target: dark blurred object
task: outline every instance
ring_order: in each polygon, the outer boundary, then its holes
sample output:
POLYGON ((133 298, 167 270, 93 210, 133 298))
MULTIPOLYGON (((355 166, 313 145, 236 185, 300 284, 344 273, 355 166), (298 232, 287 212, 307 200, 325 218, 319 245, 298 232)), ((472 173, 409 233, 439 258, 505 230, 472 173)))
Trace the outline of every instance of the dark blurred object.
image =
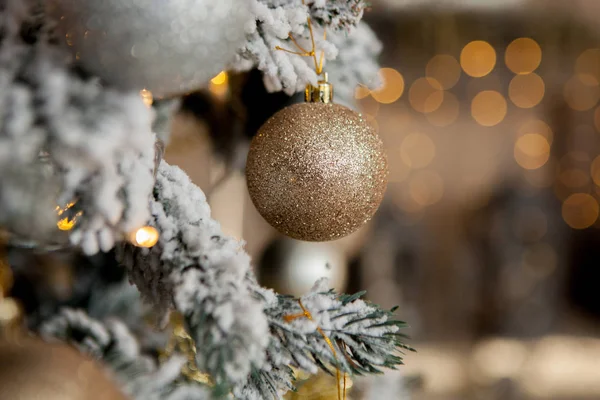
POLYGON ((101 369, 92 361, 85 358, 75 350, 63 345, 53 345, 27 339, 19 342, 8 342, 0 343, 0 400, 32 399, 57 400, 124 400, 128 398, 120 392, 101 369))

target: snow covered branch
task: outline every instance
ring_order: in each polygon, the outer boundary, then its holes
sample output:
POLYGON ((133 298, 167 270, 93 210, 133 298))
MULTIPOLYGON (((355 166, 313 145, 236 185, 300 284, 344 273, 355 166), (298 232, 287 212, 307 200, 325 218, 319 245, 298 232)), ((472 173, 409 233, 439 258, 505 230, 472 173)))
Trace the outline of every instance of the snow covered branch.
POLYGON ((38 163, 40 153, 47 154, 46 160, 57 180, 55 200, 60 207, 76 201, 76 209, 84 214, 71 235, 72 243, 81 246, 86 253, 92 254, 101 249, 107 251, 130 231, 143 225, 150 215, 147 204, 153 183, 154 136, 151 130, 153 114, 143 103, 137 92, 124 92, 104 86, 96 79, 87 75, 69 63, 65 54, 52 41, 40 16, 25 6, 29 3, 16 0, 3 0, 8 10, 0 14, 0 25, 4 32, 0 44, 0 163, 4 172, 7 165, 17 169, 38 163))
POLYGON ((382 368, 393 368, 402 361, 396 350, 407 349, 400 340, 404 337, 399 331, 403 323, 395 320, 390 312, 384 311, 353 296, 338 295, 326 288, 326 281, 320 281, 312 292, 301 299, 315 320, 301 319, 286 323, 285 316, 298 313, 299 307, 295 299, 279 295, 258 285, 250 268, 250 260, 239 242, 223 235, 218 223, 210 218, 210 210, 203 193, 180 169, 163 162, 159 169, 151 207, 154 225, 161 231, 160 241, 151 249, 142 249, 126 244, 119 252, 120 261, 127 267, 130 278, 137 286, 146 300, 151 302, 158 311, 165 313, 174 309, 184 315, 190 334, 196 343, 198 369, 212 376, 218 386, 232 389, 236 398, 252 400, 264 398, 266 392, 276 399, 292 387, 291 366, 315 373, 319 367, 331 372, 332 364, 352 374, 378 374, 382 368), (338 357, 334 356, 317 327, 321 328, 335 344, 338 357))
POLYGON ((357 46, 342 39, 352 35, 353 29, 358 25, 363 15, 366 4, 363 0, 320 0, 306 1, 306 5, 300 0, 251 0, 252 4, 251 10, 256 17, 255 23, 247 29, 247 43, 238 52, 238 57, 231 67, 236 70, 248 70, 255 67, 263 72, 266 89, 273 91, 283 91, 290 95, 303 90, 308 83, 316 84, 317 78, 312 58, 299 56, 275 48, 280 47, 295 52, 301 51, 297 45, 310 52, 311 47, 310 34, 306 18, 310 17, 314 28, 316 47, 319 52, 323 51, 325 60, 334 60, 339 52, 343 52, 346 45, 354 46, 352 51, 363 50, 362 58, 373 59, 378 53, 376 44, 374 49, 357 46))
POLYGON ((138 342, 122 322, 115 320, 109 320, 102 322, 92 319, 81 310, 63 309, 59 314, 44 323, 40 329, 40 333, 44 340, 65 342, 75 347, 81 352, 102 361, 124 392, 136 400, 211 400, 210 390, 199 385, 180 382, 180 370, 186 360, 182 357, 174 357, 161 365, 157 365, 154 359, 141 354, 138 342))

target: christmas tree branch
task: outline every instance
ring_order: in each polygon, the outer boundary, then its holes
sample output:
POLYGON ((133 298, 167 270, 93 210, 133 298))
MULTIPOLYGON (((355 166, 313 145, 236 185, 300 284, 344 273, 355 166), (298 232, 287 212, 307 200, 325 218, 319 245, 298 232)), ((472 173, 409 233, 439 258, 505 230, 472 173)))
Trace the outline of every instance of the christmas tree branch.
POLYGON ((119 252, 120 261, 127 267, 130 278, 138 287, 145 299, 153 304, 156 309, 165 313, 173 309, 184 315, 190 335, 196 343, 198 369, 212 376, 217 387, 232 391, 238 399, 263 399, 266 392, 276 399, 292 387, 291 366, 315 373, 320 368, 331 371, 332 367, 354 374, 380 373, 381 368, 393 368, 403 362, 398 352, 408 348, 401 341, 405 336, 398 331, 404 324, 394 319, 391 314, 354 296, 338 295, 327 289, 325 280, 318 283, 313 291, 301 299, 313 316, 312 320, 299 318, 287 322, 287 317, 301 311, 295 299, 279 295, 258 285, 250 268, 250 262, 240 243, 223 235, 217 222, 211 219, 210 210, 203 194, 180 169, 163 162, 159 168, 152 204, 153 223, 161 233, 159 243, 151 249, 142 249, 126 244, 119 252), (337 356, 333 354, 320 329, 332 340, 337 356))

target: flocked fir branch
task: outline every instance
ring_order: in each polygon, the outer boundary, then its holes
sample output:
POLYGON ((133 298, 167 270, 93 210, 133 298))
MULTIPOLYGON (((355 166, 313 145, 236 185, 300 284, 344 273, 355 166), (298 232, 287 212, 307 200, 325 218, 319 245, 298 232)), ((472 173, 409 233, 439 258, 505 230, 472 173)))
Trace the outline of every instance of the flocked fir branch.
POLYGON ((86 213, 70 237, 73 244, 80 246, 88 254, 109 250, 129 232, 142 226, 149 216, 146 203, 153 184, 152 175, 154 151, 154 136, 151 130, 153 114, 143 103, 137 92, 124 92, 104 86, 95 78, 87 75, 68 62, 64 52, 53 42, 36 15, 32 17, 25 6, 28 2, 4 0, 5 11, 0 14, 0 23, 4 33, 0 42, 0 108, 2 112, 0 126, 0 162, 15 169, 24 168, 39 162, 40 153, 47 155, 46 160, 58 181, 56 201, 59 206, 77 202, 76 209, 86 213))
POLYGON ((401 363, 401 357, 395 351, 406 348, 401 341, 403 335, 398 331, 403 325, 390 314, 356 297, 339 296, 325 288, 326 281, 321 282, 302 300, 314 316, 314 320, 298 319, 288 323, 284 317, 298 313, 298 303, 291 298, 279 295, 258 286, 250 269, 249 258, 238 241, 223 235, 218 223, 210 217, 210 209, 202 192, 180 169, 163 162, 159 169, 152 203, 153 225, 162 233, 159 242, 151 249, 142 249, 126 244, 118 256, 145 299, 153 303, 156 309, 164 312, 173 309, 183 314, 198 351, 198 368, 212 376, 217 386, 231 389, 238 399, 261 399, 268 392, 276 399, 292 387, 291 365, 315 374, 319 367, 330 370, 332 364, 352 374, 379 373, 381 368, 392 368, 401 363), (323 330, 336 344, 338 357, 334 356, 317 327, 323 330))
POLYGON ((48 341, 58 341, 67 343, 73 346, 83 353, 102 362, 123 391, 134 400, 206 400, 211 399, 210 390, 202 386, 182 381, 180 371, 186 360, 181 356, 175 356, 160 365, 151 357, 142 354, 137 340, 123 323, 117 320, 108 320, 103 322, 93 319, 81 310, 63 309, 60 313, 44 323, 39 330, 41 337, 48 341))
MULTIPOLYGON (((255 16, 255 23, 247 28, 247 42, 239 51, 236 59, 232 66, 233 70, 244 71, 257 67, 263 74, 265 86, 269 91, 283 91, 290 95, 303 90, 308 83, 316 84, 318 78, 311 58, 299 56, 288 51, 298 52, 297 44, 307 50, 311 50, 310 34, 307 22, 309 16, 313 22, 317 50, 324 53, 324 60, 334 60, 343 49, 345 38, 352 37, 363 15, 366 4, 363 0, 314 0, 310 1, 294 0, 252 0, 251 9, 255 16), (277 50, 278 46, 289 51, 277 50)), ((379 54, 377 41, 370 41, 375 46, 366 50, 362 57, 372 60, 379 54)), ((364 29, 358 35, 365 36, 364 29)), ((359 83, 368 84, 370 79, 359 83)), ((366 75, 370 75, 369 71, 365 71, 366 75)))

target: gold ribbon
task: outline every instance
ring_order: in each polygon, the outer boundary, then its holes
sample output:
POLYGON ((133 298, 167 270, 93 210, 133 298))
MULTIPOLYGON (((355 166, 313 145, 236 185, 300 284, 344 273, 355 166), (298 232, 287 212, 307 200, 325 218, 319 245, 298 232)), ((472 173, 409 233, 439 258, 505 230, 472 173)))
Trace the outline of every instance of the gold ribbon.
MULTIPOLYGON (((317 325, 316 329, 320 334, 328 345, 331 350, 335 360, 336 360, 336 380, 337 388, 338 400, 346 400, 346 373, 341 373, 339 366, 339 362, 336 350, 331 340, 325 333, 322 328, 317 325), (342 387, 339 380, 343 380, 343 385, 342 387)), ((312 314, 305 307, 300 299, 297 300, 302 311, 301 313, 284 316, 283 318, 285 322, 291 322, 299 318, 306 318, 309 320, 314 322, 312 314)))

